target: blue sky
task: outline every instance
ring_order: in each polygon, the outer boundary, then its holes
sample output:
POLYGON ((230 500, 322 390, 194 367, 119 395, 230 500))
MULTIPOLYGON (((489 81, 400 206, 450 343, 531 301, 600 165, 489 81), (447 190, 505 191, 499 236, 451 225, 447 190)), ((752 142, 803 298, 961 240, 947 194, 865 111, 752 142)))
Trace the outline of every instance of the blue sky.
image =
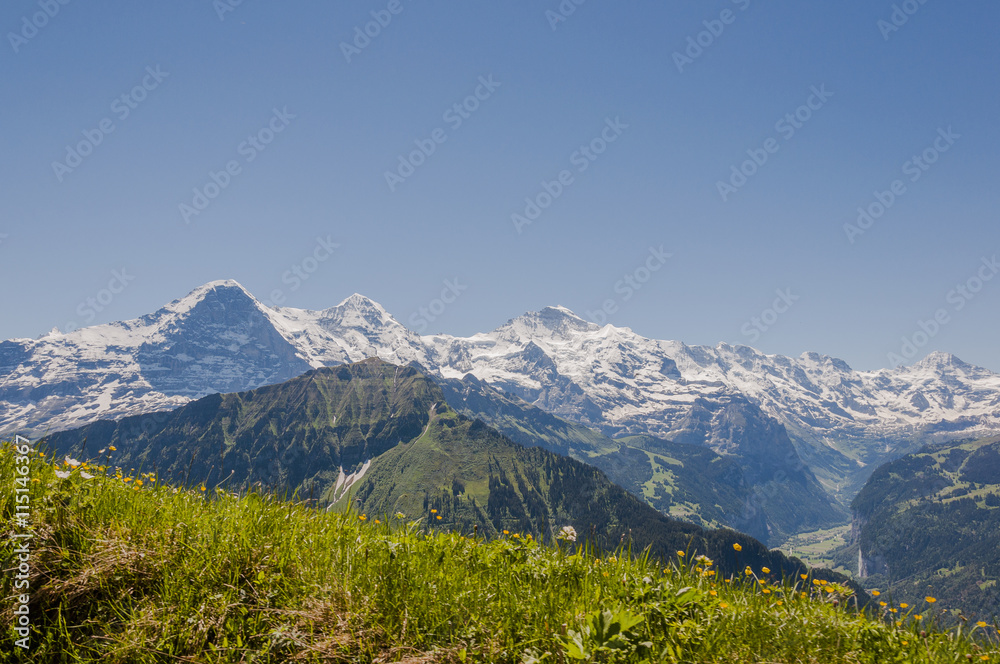
POLYGON ((1000 150, 1000 43, 994 38, 1000 6, 993 2, 909 2, 766 3, 759 0, 505 3, 408 1, 267 3, 261 0, 158 3, 10 1, 0 9, 3 144, 0 255, 4 268, 0 338, 34 337, 48 330, 136 317, 212 279, 235 278, 264 301, 276 293, 285 305, 322 309, 357 291, 379 301, 404 324, 421 320, 420 308, 436 312, 424 331, 471 335, 552 303, 650 336, 700 344, 745 343, 770 353, 824 352, 868 370, 942 349, 999 372, 1000 281, 989 261, 1000 252, 998 165, 1000 150), (443 309, 432 305, 456 279, 461 294, 443 309), (860 206, 875 216, 858 225, 860 206))

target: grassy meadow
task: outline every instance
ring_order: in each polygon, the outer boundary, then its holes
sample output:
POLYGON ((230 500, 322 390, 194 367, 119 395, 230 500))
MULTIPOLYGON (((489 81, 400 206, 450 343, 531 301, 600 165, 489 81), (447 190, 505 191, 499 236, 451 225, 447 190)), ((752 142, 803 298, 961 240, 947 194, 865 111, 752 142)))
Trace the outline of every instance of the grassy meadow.
POLYGON ((113 448, 90 460, 52 460, 33 450, 25 464, 7 442, 0 447, 0 523, 4 530, 0 654, 6 661, 131 663, 136 662, 687 662, 931 662, 1000 661, 997 625, 979 622, 948 630, 937 627, 934 603, 859 611, 848 588, 807 578, 782 579, 761 568, 723 579, 709 559, 681 550, 666 561, 656 561, 636 551, 599 552, 588 547, 580 536, 565 530, 556 545, 543 545, 528 533, 506 532, 498 539, 435 531, 403 514, 332 513, 261 493, 235 495, 217 487, 165 485, 151 474, 116 468, 113 448), (29 589, 14 590, 18 560, 10 533, 26 532, 15 520, 18 468, 29 465, 30 526, 29 589), (16 645, 14 596, 28 592, 31 630, 27 651, 16 645))

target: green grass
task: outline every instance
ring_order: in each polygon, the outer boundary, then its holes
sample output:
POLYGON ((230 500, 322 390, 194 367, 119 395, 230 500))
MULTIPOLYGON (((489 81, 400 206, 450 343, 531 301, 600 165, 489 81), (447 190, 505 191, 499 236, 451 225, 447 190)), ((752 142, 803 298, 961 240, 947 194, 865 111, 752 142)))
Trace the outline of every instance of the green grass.
MULTIPOLYGON (((424 531, 421 524, 392 516, 327 513, 258 493, 237 496, 220 491, 164 486, 143 475, 115 477, 114 451, 108 457, 74 469, 63 479, 37 453, 31 458, 29 483, 34 533, 30 578, 31 651, 21 658, 12 630, 3 630, 0 659, 45 662, 393 662, 613 662, 943 662, 1000 661, 996 625, 937 631, 929 604, 919 621, 901 609, 888 620, 855 611, 846 588, 799 579, 781 581, 758 569, 728 580, 712 573, 712 565, 678 555, 664 565, 623 551, 603 555, 571 541, 550 548, 515 532, 493 541, 424 531)), ((0 527, 14 531, 15 455, 10 444, 0 446, 0 527)), ((13 624, 13 563, 9 541, 5 538, 0 592, 6 598, 0 610, 5 625, 13 624)))

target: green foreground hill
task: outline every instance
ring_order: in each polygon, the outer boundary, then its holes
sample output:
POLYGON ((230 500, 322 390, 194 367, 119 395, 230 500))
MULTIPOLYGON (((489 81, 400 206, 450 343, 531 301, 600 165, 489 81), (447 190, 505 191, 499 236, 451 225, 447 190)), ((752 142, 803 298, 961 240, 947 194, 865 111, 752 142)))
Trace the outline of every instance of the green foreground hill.
MULTIPOLYGON (((855 610, 849 588, 811 578, 781 578, 755 565, 745 573, 726 575, 692 549, 661 563, 620 550, 602 554, 567 536, 549 547, 516 531, 493 540, 428 530, 424 521, 318 510, 256 492, 240 496, 224 491, 170 486, 146 474, 115 473, 113 449, 92 463, 49 459, 34 451, 19 457, 8 443, 0 446, 0 477, 26 480, 0 484, 0 527, 6 533, 31 533, 26 576, 30 584, 14 593, 14 538, 4 539, 1 621, 13 626, 17 592, 28 597, 28 640, 7 627, 0 632, 0 661, 137 663, 158 662, 667 662, 804 662, 843 663, 1000 661, 1000 645, 995 624, 944 632, 934 629, 932 610, 886 623, 855 610), (27 525, 15 521, 17 497, 28 497, 27 525)), ((739 545, 748 539, 734 535, 728 546, 739 545)))

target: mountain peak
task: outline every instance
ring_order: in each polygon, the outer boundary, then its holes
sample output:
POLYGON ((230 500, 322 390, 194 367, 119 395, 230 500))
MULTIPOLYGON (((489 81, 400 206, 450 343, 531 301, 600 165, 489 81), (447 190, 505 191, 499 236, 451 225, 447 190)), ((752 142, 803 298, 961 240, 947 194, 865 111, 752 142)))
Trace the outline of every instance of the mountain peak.
POLYGON ((568 308, 560 306, 548 306, 537 312, 528 312, 516 318, 512 319, 494 331, 500 338, 510 341, 530 339, 538 337, 545 338, 567 339, 575 333, 598 330, 599 326, 582 319, 568 308))
POLYGON ((211 281, 196 288, 185 296, 170 303, 164 308, 176 313, 181 313, 190 311, 205 300, 213 295, 224 301, 251 301, 259 304, 253 295, 237 281, 230 279, 211 281))
POLYGON ((336 307, 340 308, 355 309, 353 310, 376 308, 380 310, 385 311, 380 304, 369 298, 358 293, 354 293, 339 303, 336 307))
POLYGON ((237 288, 247 292, 245 288, 238 281, 231 279, 221 279, 219 280, 215 280, 208 282, 200 287, 203 289, 226 288, 237 288))
POLYGON ((334 313, 342 320, 352 319, 356 321, 361 318, 373 324, 391 322, 396 322, 384 307, 377 302, 361 294, 355 293, 343 300, 337 305, 326 311, 334 313))
POLYGON ((557 305, 553 306, 548 306, 542 309, 539 313, 545 315, 547 312, 551 315, 563 315, 575 318, 580 318, 570 309, 561 305, 557 305))
POLYGON ((387 329, 402 328, 401 324, 379 303, 361 294, 355 293, 343 300, 337 305, 321 312, 321 317, 324 327, 339 327, 357 330, 365 330, 364 334, 371 341, 378 337, 387 329))
MULTIPOLYGON (((566 307, 560 306, 548 306, 535 314, 539 322, 549 329, 558 330, 568 326, 574 329, 579 330, 597 329, 599 326, 589 322, 582 318, 566 307)), ((525 314, 529 316, 533 314, 525 314)))
POLYGON ((932 351, 912 366, 916 367, 937 369, 952 368, 963 368, 969 366, 953 354, 940 351, 932 351))

